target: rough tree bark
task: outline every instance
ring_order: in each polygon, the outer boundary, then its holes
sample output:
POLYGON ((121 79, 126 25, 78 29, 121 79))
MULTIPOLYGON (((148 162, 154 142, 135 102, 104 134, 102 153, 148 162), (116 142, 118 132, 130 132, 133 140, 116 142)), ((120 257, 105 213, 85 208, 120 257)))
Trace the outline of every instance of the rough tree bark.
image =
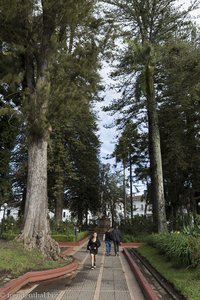
POLYGON ((47 141, 43 138, 31 140, 29 144, 28 155, 28 169, 27 190, 25 210, 25 215, 24 217, 25 221, 24 228, 20 236, 20 240, 24 240, 23 241, 27 249, 39 248, 44 255, 53 259, 57 259, 59 254, 59 249, 57 244, 51 237, 50 229, 48 220, 47 193, 47 141))
MULTIPOLYGON (((54 11, 48 5, 48 1, 42 1, 41 35, 38 33, 38 42, 34 44, 34 47, 30 47, 31 39, 27 41, 26 51, 24 55, 24 66, 25 72, 24 87, 27 105, 26 103, 27 124, 29 131, 28 162, 28 170, 27 189, 25 209, 24 220, 24 226, 21 235, 17 238, 21 240, 26 248, 31 249, 36 247, 40 249, 44 256, 56 260, 59 256, 60 250, 57 243, 51 237, 50 228, 48 218, 47 183, 47 147, 49 135, 49 119, 47 121, 48 107, 50 96, 50 81, 48 73, 48 69, 52 58, 52 54, 51 39, 55 29, 55 20, 54 11)), ((29 29, 28 14, 26 26, 29 31, 30 36, 34 33, 30 27, 29 29)))
MULTIPOLYGON (((55 208, 55 218, 57 222, 63 221, 62 220, 62 215, 64 203, 64 182, 62 181, 57 187, 56 199, 55 208)), ((61 181, 62 179, 63 177, 64 179, 64 174, 62 174, 61 181)), ((58 175, 61 176, 61 174, 58 175)))
POLYGON ((149 136, 149 145, 150 161, 151 175, 152 185, 153 207, 153 217, 154 225, 156 232, 162 232, 167 231, 165 204, 164 193, 163 180, 162 161, 160 143, 160 137, 157 112, 154 87, 154 66, 147 64, 145 72, 146 76, 146 90, 148 114, 149 136))

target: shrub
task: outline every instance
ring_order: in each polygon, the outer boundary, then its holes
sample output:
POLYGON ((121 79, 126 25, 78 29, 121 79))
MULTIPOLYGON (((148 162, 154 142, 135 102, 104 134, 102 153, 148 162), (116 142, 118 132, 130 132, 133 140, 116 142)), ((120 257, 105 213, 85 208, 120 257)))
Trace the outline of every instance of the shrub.
POLYGON ((4 232, 2 236, 4 236, 2 237, 8 241, 14 240, 15 238, 18 234, 13 232, 4 232))
POLYGON ((3 225, 2 224, 0 225, 4 227, 3 228, 3 232, 9 232, 16 233, 20 233, 21 229, 22 220, 20 219, 16 220, 11 216, 9 216, 4 220, 3 225))
POLYGON ((79 232, 76 237, 74 234, 63 235, 65 234, 53 234, 52 237, 54 239, 58 242, 68 242, 79 241, 86 237, 88 234, 88 232, 86 231, 82 231, 84 232, 79 232))
POLYGON ((147 242, 152 246, 158 249, 159 249, 160 253, 163 254, 171 261, 177 266, 183 266, 187 267, 190 266, 194 267, 198 265, 200 262, 200 239, 192 236, 190 235, 184 235, 186 234, 176 232, 176 233, 153 234, 147 238, 147 242))
POLYGON ((191 235, 196 237, 200 237, 200 229, 197 227, 193 227, 195 226, 187 225, 189 226, 184 226, 182 232, 185 234, 191 235))
POLYGON ((124 220, 122 222, 120 228, 124 234, 125 235, 129 235, 136 236, 148 234, 153 232, 153 223, 151 219, 145 218, 145 216, 136 216, 131 220, 132 219, 124 220))
POLYGON ((66 220, 65 222, 61 221, 58 221, 54 219, 50 219, 50 227, 53 234, 60 234, 58 233, 63 234, 61 233, 65 234, 69 234, 67 233, 73 234, 74 232, 74 225, 73 223, 66 220))
POLYGON ((126 243, 131 242, 145 242, 147 237, 146 235, 142 235, 136 236, 128 234, 125 234, 124 236, 123 234, 122 241, 126 243))

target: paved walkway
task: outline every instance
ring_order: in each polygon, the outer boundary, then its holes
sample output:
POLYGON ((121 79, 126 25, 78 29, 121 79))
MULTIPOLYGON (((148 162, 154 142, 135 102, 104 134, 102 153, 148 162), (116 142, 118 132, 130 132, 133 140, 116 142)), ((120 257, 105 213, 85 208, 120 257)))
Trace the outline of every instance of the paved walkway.
POLYGON ((144 297, 133 274, 130 269, 128 264, 121 250, 119 256, 115 256, 112 254, 109 256, 105 256, 105 247, 103 241, 97 256, 96 269, 91 270, 90 256, 86 249, 86 244, 82 247, 76 248, 77 252, 74 253, 74 257, 79 261, 79 267, 76 276, 72 279, 65 278, 42 282, 41 283, 26 287, 10 298, 10 300, 17 300, 21 299, 28 300, 42 299, 61 300, 113 300, 144 300, 144 297))

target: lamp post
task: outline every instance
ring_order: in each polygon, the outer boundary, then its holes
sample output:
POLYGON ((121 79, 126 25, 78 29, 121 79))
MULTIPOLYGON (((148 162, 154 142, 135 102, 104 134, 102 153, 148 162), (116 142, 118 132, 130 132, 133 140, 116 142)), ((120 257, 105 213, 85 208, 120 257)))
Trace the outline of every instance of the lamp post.
POLYGON ((198 202, 197 205, 197 213, 200 214, 200 202, 198 202))
POLYGON ((132 183, 132 163, 131 156, 131 152, 130 150, 129 155, 130 171, 130 196, 131 212, 131 222, 133 219, 133 198, 132 183))
POLYGON ((5 217, 6 209, 8 205, 9 204, 5 203, 2 205, 3 209, 3 215, 1 223, 1 232, 0 237, 3 238, 2 235, 3 235, 4 225, 5 217))

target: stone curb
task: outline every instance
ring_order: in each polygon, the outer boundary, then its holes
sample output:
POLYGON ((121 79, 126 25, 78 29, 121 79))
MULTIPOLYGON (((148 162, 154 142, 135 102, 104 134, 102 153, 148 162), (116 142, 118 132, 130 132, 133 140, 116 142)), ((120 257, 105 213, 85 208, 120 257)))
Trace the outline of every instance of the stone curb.
MULTIPOLYGON (((73 262, 63 267, 59 268, 41 271, 38 271, 28 272, 21 276, 17 278, 10 281, 0 288, 0 300, 5 300, 9 298, 9 296, 15 293, 21 288, 27 284, 30 283, 37 282, 60 277, 69 274, 74 271, 78 268, 78 263, 74 260, 73 262)), ((59 246, 62 247, 67 247, 71 248, 64 251, 63 250, 63 254, 67 256, 71 255, 74 249, 73 247, 76 246, 80 246, 84 244, 88 239, 88 237, 87 237, 82 240, 75 242, 58 242, 59 246)))
POLYGON ((52 279, 60 277, 69 274, 74 271, 78 268, 78 263, 74 260, 73 262, 63 267, 48 270, 40 271, 28 272, 21 276, 17 278, 12 280, 0 288, 0 300, 6 300, 11 295, 15 293, 26 284, 40 281, 52 279))
POLYGON ((121 241, 120 246, 125 247, 129 247, 136 248, 141 246, 145 244, 146 243, 138 242, 122 242, 121 241))
POLYGON ((123 252, 129 264, 131 269, 135 275, 138 282, 144 294, 146 299, 149 300, 159 300, 159 299, 147 281, 137 265, 133 260, 131 256, 127 250, 125 249, 123 249, 123 252))

